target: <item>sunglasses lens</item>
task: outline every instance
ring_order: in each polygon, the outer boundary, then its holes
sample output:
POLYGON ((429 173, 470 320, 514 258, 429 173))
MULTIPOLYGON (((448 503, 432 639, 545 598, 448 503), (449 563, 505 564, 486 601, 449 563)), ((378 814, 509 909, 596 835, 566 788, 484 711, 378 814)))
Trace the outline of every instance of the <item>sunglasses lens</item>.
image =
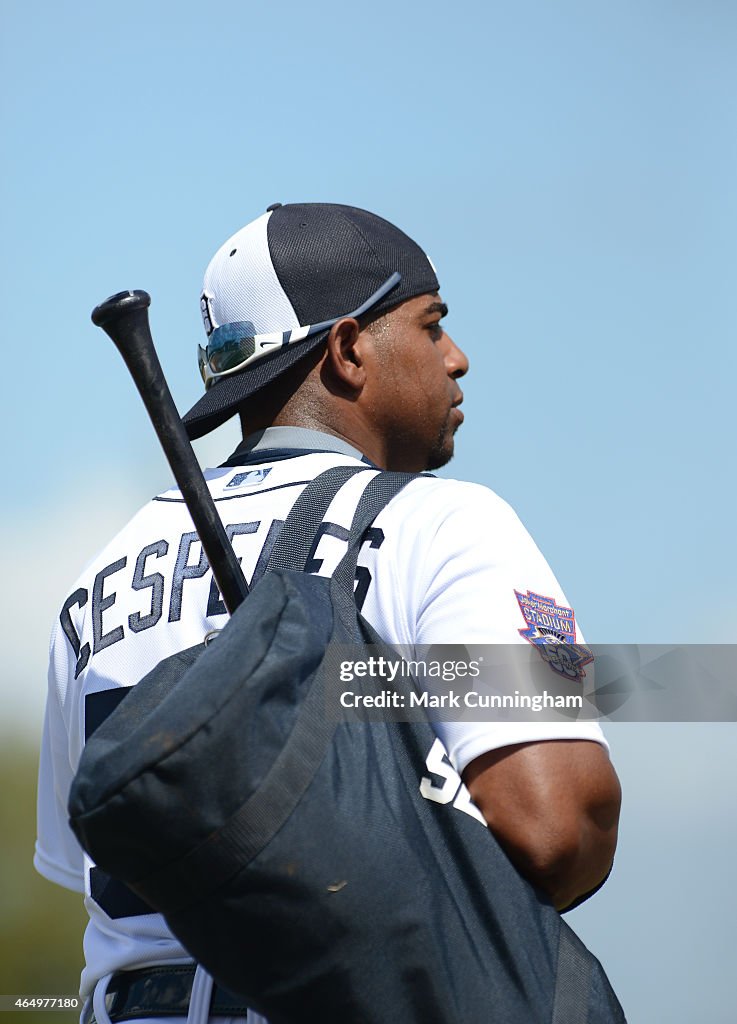
POLYGON ((216 374, 236 368, 253 354, 255 350, 255 343, 253 327, 250 323, 225 325, 214 330, 210 337, 206 352, 206 358, 211 371, 216 374))

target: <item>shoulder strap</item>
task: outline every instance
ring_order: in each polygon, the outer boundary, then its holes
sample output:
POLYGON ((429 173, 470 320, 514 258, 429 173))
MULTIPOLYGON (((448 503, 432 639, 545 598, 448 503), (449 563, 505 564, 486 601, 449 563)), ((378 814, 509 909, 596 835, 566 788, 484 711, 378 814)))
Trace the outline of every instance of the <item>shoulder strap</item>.
POLYGON ((347 551, 336 568, 331 581, 331 593, 334 606, 345 622, 355 621, 354 583, 358 554, 365 532, 385 506, 411 481, 418 478, 420 474, 404 473, 384 471, 380 472, 369 481, 356 508, 350 529, 347 551))
MULTIPOLYGON (((331 503, 344 484, 358 473, 372 469, 372 467, 354 465, 333 467, 320 474, 304 488, 289 514, 277 538, 265 571, 281 568, 303 572, 318 530, 331 503)), ((348 549, 336 568, 331 585, 333 599, 345 620, 349 622, 351 614, 355 615, 354 584, 358 553, 365 533, 379 513, 409 482, 424 474, 417 474, 380 471, 369 481, 357 505, 349 532, 348 549)))
POLYGON ((316 534, 332 501, 344 484, 356 474, 373 468, 365 465, 335 466, 318 475, 303 489, 283 525, 268 561, 266 571, 281 568, 299 571, 304 569, 316 534))

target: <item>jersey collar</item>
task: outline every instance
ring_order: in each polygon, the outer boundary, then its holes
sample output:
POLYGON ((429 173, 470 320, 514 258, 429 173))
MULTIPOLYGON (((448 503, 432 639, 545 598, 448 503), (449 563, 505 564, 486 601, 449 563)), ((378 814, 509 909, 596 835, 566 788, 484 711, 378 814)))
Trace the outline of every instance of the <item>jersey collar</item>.
POLYGON ((375 465, 357 449, 338 437, 320 431, 290 426, 275 426, 249 434, 238 446, 230 457, 222 466, 227 467, 277 461, 311 453, 327 453, 332 452, 352 457, 370 466, 375 465))

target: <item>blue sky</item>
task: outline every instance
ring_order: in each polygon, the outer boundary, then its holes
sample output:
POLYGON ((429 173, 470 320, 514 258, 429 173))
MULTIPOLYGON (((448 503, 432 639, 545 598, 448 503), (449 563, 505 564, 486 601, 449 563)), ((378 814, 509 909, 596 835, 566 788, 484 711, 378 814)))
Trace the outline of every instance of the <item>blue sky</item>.
MULTIPOLYGON (((224 239, 275 201, 337 201, 367 207, 398 223, 431 253, 450 312, 447 328, 472 359, 457 457, 446 473, 495 488, 514 506, 557 572, 590 642, 736 642, 734 416, 737 243, 737 9, 725 0, 622 2, 377 2, 372 5, 224 2, 53 3, 5 1, 0 46, 4 204, 3 319, 8 370, 2 412, 5 468, 0 519, 7 549, 0 605, 6 638, 2 688, 5 725, 37 735, 43 699, 47 636, 57 608, 83 563, 170 475, 114 346, 88 321, 91 308, 113 291, 138 286, 151 292, 154 336, 176 400, 184 411, 201 393, 194 352, 201 335, 198 300, 204 266, 224 239)), ((607 967, 633 1022, 728 1022, 735 904, 730 880, 736 844, 734 726, 640 726, 611 729, 612 750, 626 788, 618 867, 606 890, 572 921, 607 967)), ((217 461, 236 440, 227 428, 197 446, 203 462, 217 461)))

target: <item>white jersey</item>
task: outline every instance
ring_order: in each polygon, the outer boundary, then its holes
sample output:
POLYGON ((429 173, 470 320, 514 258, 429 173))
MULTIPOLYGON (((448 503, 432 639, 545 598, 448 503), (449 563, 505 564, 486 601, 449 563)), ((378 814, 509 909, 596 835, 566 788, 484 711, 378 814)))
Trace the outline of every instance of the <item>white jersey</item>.
MULTIPOLYGON (((48 698, 40 767, 36 869, 49 880, 83 893, 90 918, 84 941, 86 964, 82 977, 81 993, 87 996, 98 979, 109 972, 189 958, 158 915, 146 913, 129 892, 93 867, 67 825, 67 797, 87 733, 108 714, 123 689, 132 686, 166 656, 201 642, 206 632, 223 626, 227 617, 180 492, 172 489, 145 506, 89 566, 71 590, 52 635, 48 698)), ((357 590, 363 613, 387 642, 401 645, 526 643, 519 595, 541 595, 566 609, 567 601, 545 560, 511 508, 485 486, 437 478, 419 478, 408 485, 379 515, 360 553, 357 590)), ((305 484, 328 467, 355 463, 359 454, 333 438, 288 428, 271 428, 251 452, 241 447, 225 467, 207 471, 208 484, 248 580, 262 570, 280 527, 305 484)), ((539 723, 438 722, 436 729, 457 772, 482 753, 508 744, 551 739, 588 739, 606 743, 596 723, 539 723)), ((356 503, 373 473, 369 470, 352 477, 329 507, 308 571, 330 576, 341 558, 356 503)))

